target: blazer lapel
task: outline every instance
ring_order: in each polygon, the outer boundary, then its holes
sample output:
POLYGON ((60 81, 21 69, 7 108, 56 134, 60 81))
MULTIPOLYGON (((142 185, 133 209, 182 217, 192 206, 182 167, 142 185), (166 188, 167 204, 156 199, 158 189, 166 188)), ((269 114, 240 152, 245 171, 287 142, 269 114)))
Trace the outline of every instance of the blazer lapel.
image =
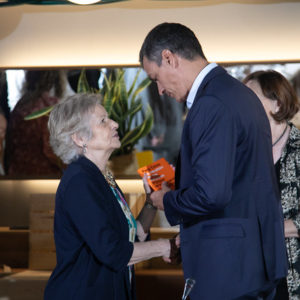
POLYGON ((214 78, 217 76, 227 73, 225 69, 219 66, 218 66, 214 68, 205 76, 205 77, 201 83, 196 94, 195 99, 195 100, 199 98, 205 89, 206 85, 214 78))

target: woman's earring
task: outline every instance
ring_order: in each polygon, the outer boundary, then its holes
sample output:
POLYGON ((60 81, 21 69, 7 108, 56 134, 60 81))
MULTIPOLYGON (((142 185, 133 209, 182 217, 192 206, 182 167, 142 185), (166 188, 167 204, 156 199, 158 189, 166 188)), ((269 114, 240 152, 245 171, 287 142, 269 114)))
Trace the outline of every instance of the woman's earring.
POLYGON ((83 149, 83 153, 84 155, 87 151, 87 145, 85 144, 84 143, 82 147, 83 149))

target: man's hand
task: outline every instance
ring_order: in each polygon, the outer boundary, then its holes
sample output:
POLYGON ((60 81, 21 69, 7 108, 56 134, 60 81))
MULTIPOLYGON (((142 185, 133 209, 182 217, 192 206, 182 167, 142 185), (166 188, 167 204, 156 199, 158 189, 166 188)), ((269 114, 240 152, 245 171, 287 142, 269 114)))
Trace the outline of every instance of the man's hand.
POLYGON ((150 198, 151 199, 154 206, 161 210, 164 210, 163 200, 164 194, 171 190, 168 186, 167 183, 168 182, 164 182, 163 181, 161 190, 157 191, 151 193, 150 198))

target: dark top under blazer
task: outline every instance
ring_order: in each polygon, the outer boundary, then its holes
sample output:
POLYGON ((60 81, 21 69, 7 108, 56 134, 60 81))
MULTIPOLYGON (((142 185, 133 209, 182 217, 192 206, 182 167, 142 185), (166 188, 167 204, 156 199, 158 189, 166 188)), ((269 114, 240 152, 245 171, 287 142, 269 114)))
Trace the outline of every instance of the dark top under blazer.
POLYGON ((227 74, 223 68, 217 67, 208 73, 198 90, 193 104, 187 116, 184 126, 179 160, 176 169, 176 190, 166 194, 164 198, 165 213, 171 225, 181 224, 181 245, 185 278, 191 277, 197 280, 191 295, 193 299, 228 300, 259 289, 278 278, 286 276, 286 251, 284 242, 282 213, 274 169, 272 155, 270 126, 262 105, 253 92, 237 80, 227 74))
POLYGON ((90 161, 83 156, 76 161, 70 164, 64 174, 59 185, 56 196, 54 230, 57 260, 57 264, 50 278, 45 291, 45 300, 66 300, 70 299, 91 300, 95 299, 122 300, 136 299, 130 288, 128 267, 127 266, 133 251, 133 245, 129 240, 128 223, 118 202, 98 168, 90 161))

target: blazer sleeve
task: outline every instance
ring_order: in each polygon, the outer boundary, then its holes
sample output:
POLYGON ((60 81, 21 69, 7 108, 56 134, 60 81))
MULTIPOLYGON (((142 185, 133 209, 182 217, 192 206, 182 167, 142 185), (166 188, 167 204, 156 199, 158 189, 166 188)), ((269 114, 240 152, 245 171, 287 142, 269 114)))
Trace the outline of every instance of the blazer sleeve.
POLYGON ((127 222, 122 223, 117 219, 119 215, 115 212, 116 208, 113 204, 113 196, 109 194, 99 182, 79 174, 72 177, 65 190, 64 195, 64 207, 66 214, 75 228, 81 238, 88 246, 99 261, 108 267, 116 271, 120 270, 127 265, 132 255, 133 249, 133 243, 129 242, 128 234, 122 234, 121 225, 127 226, 127 222))
POLYGON ((164 205, 167 218, 171 225, 188 222, 199 216, 210 215, 223 209, 230 202, 232 191, 233 176, 235 167, 235 161, 237 138, 235 121, 230 110, 216 98, 211 96, 205 96, 198 100, 193 106, 187 117, 182 139, 181 154, 186 157, 180 161, 183 163, 190 160, 191 169, 187 166, 181 164, 181 172, 180 176, 184 176, 188 172, 192 172, 193 180, 189 186, 181 187, 177 190, 168 192, 164 197, 164 205))

